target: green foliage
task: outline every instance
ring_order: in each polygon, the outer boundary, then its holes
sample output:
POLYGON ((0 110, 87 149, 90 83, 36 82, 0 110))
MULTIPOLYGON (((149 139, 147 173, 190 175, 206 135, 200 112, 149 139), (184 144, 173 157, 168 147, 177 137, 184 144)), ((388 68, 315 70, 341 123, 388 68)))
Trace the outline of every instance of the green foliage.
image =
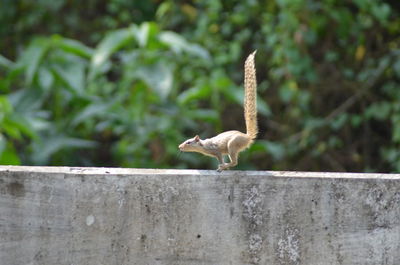
POLYGON ((21 138, 21 134, 19 128, 19 124, 14 122, 12 118, 10 118, 12 111, 12 107, 6 97, 2 96, 0 98, 0 129, 1 127, 0 134, 0 164, 4 164, 19 165, 20 161, 16 152, 14 146, 12 142, 8 142, 4 134, 9 135, 14 138, 21 138))
POLYGON ((398 171, 400 162, 397 152, 392 151, 399 149, 397 122, 398 111, 395 107, 398 103, 400 82, 398 72, 399 61, 400 31, 399 6, 393 2, 377 1, 356 1, 347 3, 329 0, 321 1, 213 1, 209 0, 194 4, 182 4, 175 1, 164 1, 158 10, 157 17, 166 27, 178 29, 187 37, 200 43, 214 54, 216 64, 227 71, 237 84, 241 78, 238 64, 250 50, 258 49, 257 62, 260 95, 264 102, 268 102, 272 116, 265 115, 260 117, 261 138, 269 141, 258 141, 250 152, 257 167, 287 170, 383 171, 398 171))
POLYGON ((166 0, 161 2, 116 0, 110 1, 40 1, 34 4, 25 1, 3 1, 5 8, 0 8, 0 22, 15 27, 1 27, 0 86, 0 164, 88 165, 143 167, 215 167, 215 161, 196 154, 177 154, 177 144, 196 134, 207 138, 224 130, 244 128, 242 105, 243 97, 243 60, 253 50, 258 49, 256 60, 259 85, 260 138, 241 158, 239 168, 340 171, 400 171, 400 31, 400 6, 392 1, 363 0, 350 2, 331 0, 228 1, 212 0, 189 2, 166 0), (66 19, 60 22, 58 18, 60 12, 66 12, 66 19))
MULTIPOLYGON (((167 166, 167 161, 176 159, 176 145, 183 139, 183 126, 177 121, 183 121, 180 113, 184 113, 187 106, 174 102, 177 94, 176 77, 180 74, 175 70, 182 65, 188 65, 190 60, 210 60, 208 53, 198 45, 190 43, 175 33, 160 30, 155 23, 144 23, 139 26, 133 24, 130 27, 109 32, 94 50, 77 41, 55 35, 49 38, 37 38, 31 42, 14 65, 10 67, 6 80, 14 92, 3 98, 3 113, 12 115, 15 119, 9 127, 10 119, 4 119, 2 127, 10 140, 12 139, 21 145, 19 149, 24 164, 85 165, 94 165, 111 162, 111 165, 156 167, 167 166)), ((200 119, 210 119, 206 110, 191 110, 200 119)), ((3 144, 2 157, 15 157, 8 154, 14 149, 3 144)), ((188 66, 188 70, 195 72, 195 67, 188 66)))
POLYGON ((89 44, 93 45, 99 41, 105 31, 125 27, 133 23, 139 23, 153 20, 157 6, 154 1, 105 0, 89 0, 85 1, 75 0, 40 0, 36 1, 26 0, 0 0, 0 37, 2 41, 0 44, 0 50, 9 54, 13 58, 18 57, 15 48, 30 43, 33 36, 40 35, 48 35, 59 34, 70 38, 77 39, 89 44))

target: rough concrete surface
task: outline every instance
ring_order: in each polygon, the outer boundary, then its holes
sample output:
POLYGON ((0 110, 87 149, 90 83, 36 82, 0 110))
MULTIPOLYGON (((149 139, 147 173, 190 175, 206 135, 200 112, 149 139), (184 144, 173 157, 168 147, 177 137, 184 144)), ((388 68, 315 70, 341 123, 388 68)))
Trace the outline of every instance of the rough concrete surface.
POLYGON ((106 265, 136 264, 141 265, 190 265, 211 264, 216 265, 261 264, 294 265, 356 264, 367 265, 400 264, 400 175, 287 172, 257 172, 230 171, 219 173, 213 171, 50 167, 24 167, 0 166, 0 265, 21 265, 25 264, 106 265))

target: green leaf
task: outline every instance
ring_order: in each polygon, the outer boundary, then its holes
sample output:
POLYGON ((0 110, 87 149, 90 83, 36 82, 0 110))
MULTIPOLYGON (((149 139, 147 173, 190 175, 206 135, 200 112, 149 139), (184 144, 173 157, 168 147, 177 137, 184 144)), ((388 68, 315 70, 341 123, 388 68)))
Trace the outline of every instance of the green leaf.
MULTIPOLYGON (((12 106, 9 101, 7 97, 5 96, 0 95, 0 118, 2 114, 3 115, 10 113, 12 110, 12 106)), ((1 117, 0 120, 1 122, 1 117)))
POLYGON ((43 164, 47 163, 51 161, 51 156, 60 151, 64 149, 82 149, 93 148, 97 146, 97 142, 86 140, 80 139, 59 135, 51 136, 46 137, 45 141, 41 143, 36 142, 33 147, 34 151, 33 160, 38 164, 43 164))
POLYGON ((354 114, 353 116, 352 114, 350 121, 351 121, 351 125, 355 128, 359 127, 362 123, 363 122, 363 118, 362 115, 360 115, 354 114))
POLYGON ((67 52, 84 58, 89 59, 91 58, 94 52, 93 49, 87 46, 76 40, 61 37, 61 36, 56 35, 52 37, 52 38, 56 46, 67 52))
POLYGON ((4 138, 1 134, 0 137, 0 164, 3 165, 20 165, 21 163, 16 151, 12 143, 10 142, 6 142, 4 138))
POLYGON ((160 41, 170 47, 175 53, 179 54, 183 51, 185 51, 190 54, 196 56, 203 58, 201 59, 209 60, 210 58, 209 52, 200 46, 201 45, 195 44, 191 44, 188 42, 180 35, 174 32, 169 31, 165 31, 165 32, 160 33, 159 37, 160 41))
POLYGON ((49 69, 45 68, 41 68, 39 71, 39 74, 38 79, 40 87, 47 91, 50 89, 54 82, 54 77, 52 73, 49 69))
POLYGON ((271 110, 269 106, 262 98, 258 97, 257 100, 257 108, 258 112, 264 115, 265 116, 271 116, 272 114, 271 110))
POLYGON ((170 2, 161 2, 156 12, 156 18, 158 19, 162 19, 172 8, 173 4, 170 2))
POLYGON ((15 122, 6 117, 3 121, 2 124, 2 130, 9 136, 13 139, 18 139, 19 141, 22 137, 21 133, 18 127, 15 122))
POLYGON ((153 22, 145 22, 140 25, 140 27, 136 27, 136 30, 133 29, 134 34, 139 47, 143 48, 147 48, 147 50, 152 50, 160 48, 160 43, 157 37, 159 33, 159 28, 157 24, 153 22))
MULTIPOLYGON (((272 113, 270 108, 267 103, 260 98, 261 97, 257 97, 257 111, 261 114, 267 116, 271 116, 272 113)), ((231 91, 231 95, 232 95, 235 102, 243 106, 244 98, 244 93, 243 89, 242 91, 238 89, 232 89, 231 91)))
POLYGON ((373 15, 378 19, 380 23, 384 24, 386 23, 391 11, 391 9, 389 5, 385 3, 381 3, 383 4, 374 4, 371 11, 372 11, 373 15))
POLYGON ((165 100, 167 98, 171 91, 173 83, 173 69, 167 63, 163 62, 159 62, 153 65, 145 67, 141 67, 135 74, 139 77, 155 92, 159 95, 161 99, 165 100))
POLYGON ((71 88, 75 93, 79 95, 83 95, 84 94, 85 82, 85 78, 84 71, 85 73, 85 68, 83 64, 78 64, 74 65, 65 65, 62 67, 59 65, 55 65, 53 68, 55 72, 57 77, 59 78, 71 88))
POLYGON ((105 112, 107 112, 112 104, 114 104, 114 102, 107 102, 109 103, 102 102, 98 102, 94 101, 93 103, 89 105, 78 113, 72 121, 70 125, 75 126, 81 123, 86 120, 88 120, 96 116, 103 116, 105 112))
POLYGON ((32 117, 27 117, 23 116, 18 113, 14 113, 8 117, 8 122, 17 130, 23 135, 27 136, 33 139, 37 139, 37 135, 33 125, 31 125, 35 122, 36 118, 32 117))
POLYGON ((211 60, 211 57, 208 51, 201 46, 197 44, 192 44, 188 46, 187 46, 185 50, 190 54, 197 56, 205 60, 211 60))
POLYGON ((106 62, 112 54, 120 49, 126 45, 133 42, 134 38, 134 34, 136 34, 134 25, 129 28, 123 29, 110 32, 99 44, 94 53, 91 62, 91 72, 89 76, 92 78, 99 72, 101 68, 106 62))
POLYGON ((138 43, 139 47, 145 47, 147 44, 148 43, 150 30, 151 24, 147 22, 143 22, 140 27, 135 29, 135 36, 138 43))
POLYGON ((392 109, 392 103, 388 102, 376 102, 378 103, 374 103, 369 106, 364 113, 365 117, 369 119, 370 118, 374 118, 374 119, 383 121, 389 118, 389 115, 392 109))
POLYGON ((5 56, 0 55, 0 66, 6 68, 6 69, 10 69, 14 64, 13 62, 4 57, 5 56))
POLYGON ((391 119, 393 127, 392 132, 392 141, 395 143, 400 143, 400 115, 398 114, 396 114, 392 116, 391 119))
POLYGON ((37 39, 32 42, 31 43, 23 54, 21 58, 17 63, 25 67, 26 81, 27 85, 31 85, 38 70, 38 68, 46 53, 50 47, 50 42, 46 39, 37 39))
POLYGON ((177 101, 181 106, 185 105, 194 100, 197 100, 207 98, 209 97, 209 92, 210 94, 211 89, 209 85, 203 85, 199 87, 192 87, 184 91, 178 96, 177 101))
POLYGON ((16 112, 20 113, 31 114, 37 112, 41 105, 44 99, 43 92, 38 89, 32 89, 34 88, 30 89, 26 89, 20 90, 11 94, 9 94, 8 98, 10 102, 14 108, 16 112))
POLYGON ((391 166, 398 172, 400 172, 400 152, 397 147, 393 147, 389 148, 382 148, 381 150, 381 154, 384 158, 386 161, 390 162, 391 166))
POLYGON ((281 160, 286 155, 285 148, 281 143, 264 140, 257 140, 253 145, 252 150, 256 151, 260 151, 269 153, 275 160, 281 160))
POLYGON ((337 130, 341 129, 348 120, 348 114, 346 113, 342 113, 344 114, 339 115, 334 119, 330 122, 330 126, 335 130, 337 130))
POLYGON ((396 60, 393 65, 393 69, 397 77, 400 78, 400 60, 396 60))
POLYGON ((176 53, 181 53, 181 51, 185 49, 185 48, 188 44, 186 40, 180 35, 174 32, 168 31, 166 31, 159 34, 159 40, 163 43, 167 45, 176 53))
POLYGON ((3 134, 0 133, 0 158, 1 156, 1 155, 5 149, 6 148, 6 144, 7 142, 3 135, 3 134))
MULTIPOLYGON (((23 135, 28 136, 32 138, 34 138, 37 136, 31 125, 31 119, 26 119, 26 118, 15 111, 14 110, 11 114, 11 104, 10 106, 8 102, 7 104, 8 112, 6 116, 1 117, 1 105, 0 108, 0 123, 1 125, 0 130, 7 134, 7 135, 11 137, 9 138, 21 140, 23 135)), ((0 101, 5 99, 1 99, 0 97, 0 101)))
POLYGON ((214 110, 204 109, 198 109, 196 110, 191 110, 187 112, 187 116, 193 119, 196 119, 214 123, 217 122, 218 122, 219 118, 218 112, 214 110))

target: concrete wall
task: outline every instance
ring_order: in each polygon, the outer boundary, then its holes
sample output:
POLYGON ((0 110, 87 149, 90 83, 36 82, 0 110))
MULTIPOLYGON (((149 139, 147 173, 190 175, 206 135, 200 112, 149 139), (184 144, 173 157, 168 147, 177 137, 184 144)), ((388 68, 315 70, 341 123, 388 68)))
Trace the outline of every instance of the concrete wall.
POLYGON ((180 265, 291 264, 321 265, 332 264, 380 264, 400 265, 400 175, 366 174, 346 174, 287 172, 249 172, 231 171, 220 173, 213 171, 181 170, 163 170, 49 167, 0 167, 0 265, 46 264, 84 265, 159 264, 180 265))

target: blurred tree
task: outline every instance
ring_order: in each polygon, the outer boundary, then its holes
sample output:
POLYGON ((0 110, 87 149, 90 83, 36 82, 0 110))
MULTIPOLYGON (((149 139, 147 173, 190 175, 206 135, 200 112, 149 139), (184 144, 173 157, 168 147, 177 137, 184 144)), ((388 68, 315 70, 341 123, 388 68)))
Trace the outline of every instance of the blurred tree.
MULTIPOLYGON (((7 75, 3 82, 2 90, 9 91, 8 97, 1 101, 5 114, 12 116, 11 130, 5 125, 3 139, 8 139, 8 143, 17 144, 23 164, 51 165, 98 165, 100 164, 145 167, 167 166, 176 156, 176 144, 182 137, 184 119, 178 114, 185 112, 185 106, 176 102, 177 90, 176 82, 178 74, 176 70, 180 64, 188 65, 193 58, 209 61, 209 53, 199 46, 188 42, 176 33, 160 30, 155 23, 144 23, 139 26, 135 25, 109 32, 94 50, 80 42, 55 35, 50 38, 35 38, 21 55, 15 64, 11 64, 7 75)), ((199 109, 189 111, 189 115, 203 115, 210 119, 217 116, 213 112, 199 109)), ((5 143, 1 157, 14 157, 8 155, 5 143)), ((195 73, 196 66, 186 67, 195 73)), ((14 150, 12 144, 9 149, 14 150)))
POLYGON ((269 103, 273 116, 260 117, 262 133, 261 140, 252 149, 252 160, 261 168, 304 170, 365 171, 400 171, 397 112, 399 81, 398 65, 399 57, 400 34, 399 4, 395 1, 311 1, 305 0, 291 1, 281 0, 277 1, 208 1, 179 3, 175 1, 164 1, 158 10, 157 17, 165 27, 180 31, 185 36, 205 46, 215 57, 215 62, 239 83, 241 79, 240 63, 248 51, 257 48, 258 73, 262 98, 269 103))
POLYGON ((0 28, 0 37, 2 40, 0 47, 2 54, 10 58, 15 58, 19 49, 21 49, 31 41, 33 36, 44 35, 59 34, 69 38, 78 39, 89 45, 94 45, 102 38, 103 34, 109 30, 125 27, 133 23, 140 23, 153 20, 158 1, 154 0, 146 1, 112 0, 89 0, 85 1, 73 0, 40 0, 36 1, 26 0, 0 0, 0 25, 5 25, 0 28))

